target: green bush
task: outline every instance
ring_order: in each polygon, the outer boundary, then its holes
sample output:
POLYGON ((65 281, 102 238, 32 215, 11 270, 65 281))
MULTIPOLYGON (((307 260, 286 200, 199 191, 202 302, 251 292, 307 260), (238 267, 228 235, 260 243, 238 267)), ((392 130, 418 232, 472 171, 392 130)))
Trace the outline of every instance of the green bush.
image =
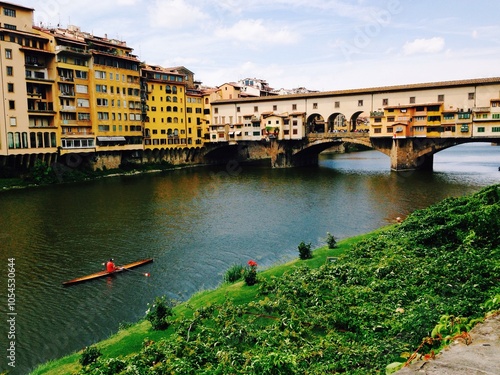
POLYGON ((299 256, 301 260, 304 260, 312 258, 311 243, 307 244, 306 244, 302 241, 298 246, 299 256))
POLYGON ((327 244, 329 249, 333 249, 337 247, 337 243, 335 238, 331 233, 327 232, 327 236, 325 240, 327 244))
POLYGON ((148 304, 149 308, 146 312, 146 319, 151 322, 153 330, 164 330, 168 328, 170 324, 168 318, 173 315, 172 308, 171 304, 167 302, 166 297, 162 296, 163 297, 157 297, 152 305, 148 304))
POLYGON ((82 366, 86 366, 96 362, 97 360, 101 355, 101 353, 99 349, 95 346, 91 346, 85 348, 80 359, 80 363, 82 366))
POLYGON ((233 265, 228 269, 224 275, 224 282, 229 283, 233 283, 237 281, 242 279, 245 273, 245 269, 243 265, 239 264, 234 264, 236 265, 233 265))
POLYGON ((45 162, 39 159, 37 159, 34 164, 30 171, 29 175, 28 180, 37 184, 52 184, 57 182, 57 177, 52 167, 45 162))

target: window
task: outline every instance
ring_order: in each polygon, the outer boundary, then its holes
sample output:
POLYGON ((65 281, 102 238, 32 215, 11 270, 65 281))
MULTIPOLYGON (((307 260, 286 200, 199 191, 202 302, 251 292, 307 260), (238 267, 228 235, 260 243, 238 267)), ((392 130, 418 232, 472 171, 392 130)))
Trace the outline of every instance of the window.
POLYGON ((254 106, 254 112, 258 112, 258 106, 254 106))
POLYGON ((500 127, 492 127, 492 132, 500 132, 500 127))
POLYGON ((4 14, 5 16, 16 17, 16 10, 9 8, 4 8, 4 14))
POLYGON ((14 91, 14 84, 12 83, 8 83, 7 85, 8 91, 9 93, 13 93, 14 91))
POLYGON ((292 105, 292 110, 297 110, 297 105, 295 104, 292 105))
POLYGON ((12 50, 10 49, 5 49, 5 58, 8 59, 12 59, 12 50))
POLYGON ((77 103, 78 107, 84 107, 88 108, 90 106, 89 102, 90 103, 88 99, 79 99, 81 98, 77 99, 77 103))
POLYGON ((386 98, 382 100, 382 105, 387 106, 389 104, 389 100, 386 98))
POLYGON ((339 101, 335 101, 334 106, 335 108, 339 108, 340 106, 340 102, 339 101))
POLYGON ((358 106, 363 106, 363 100, 358 100, 358 106))
POLYGON ((105 79, 106 77, 106 72, 102 71, 96 70, 94 74, 95 74, 95 78, 100 79, 105 79))
POLYGON ((318 103, 313 103, 313 109, 317 109, 318 107, 318 103))
POLYGON ((97 84, 96 87, 96 92, 100 92, 105 93, 107 92, 107 87, 108 86, 104 85, 97 84))
POLYGON ((474 100, 475 97, 475 93, 473 92, 469 93, 468 94, 468 99, 470 100, 474 100))
POLYGON ((97 106, 108 106, 108 99, 98 98, 97 99, 97 106))
POLYGON ((273 111, 277 111, 277 105, 273 105, 273 111))
MULTIPOLYGON (((240 112, 240 108, 239 105, 236 109, 237 112, 240 112)), ((202 111, 199 112, 200 114, 201 112, 202 111)), ((198 113, 198 111, 196 112, 198 113)))
POLYGON ((87 72, 85 71, 76 70, 75 73, 76 78, 83 79, 87 79, 87 72))
POLYGON ((477 130, 478 133, 484 133, 485 131, 485 127, 478 127, 477 130))
POLYGON ((437 101, 440 102, 444 102, 444 94, 440 94, 439 96, 438 94, 438 97, 437 101))
POLYGON ((410 103, 413 104, 416 102, 416 98, 413 96, 414 97, 410 97, 409 100, 410 103))
POLYGON ((7 66, 6 69, 6 75, 9 76, 13 76, 13 67, 11 66, 7 66))
POLYGON ((86 93, 84 94, 88 93, 88 86, 86 85, 78 85, 78 83, 75 87, 76 92, 79 93, 86 93))
POLYGON ((15 101, 13 100, 9 100, 9 109, 11 110, 15 110, 15 101))
POLYGON ((494 113, 496 114, 492 114, 492 119, 500 119, 500 113, 494 113))

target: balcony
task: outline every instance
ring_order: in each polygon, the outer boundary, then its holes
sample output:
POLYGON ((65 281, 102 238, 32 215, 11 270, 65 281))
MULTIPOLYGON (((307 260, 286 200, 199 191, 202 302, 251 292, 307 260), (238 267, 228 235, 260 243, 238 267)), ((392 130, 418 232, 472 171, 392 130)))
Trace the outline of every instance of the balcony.
POLYGON ((370 117, 384 117, 384 111, 371 111, 370 113, 370 117))
POLYGON ((490 112, 491 108, 489 107, 474 107, 472 110, 472 111, 477 113, 478 112, 490 112))
POLYGON ((86 50, 82 48, 71 47, 69 46, 57 45, 55 49, 57 54, 61 52, 70 52, 75 54, 84 55, 91 55, 91 53, 86 50))
POLYGON ((52 102, 48 102, 31 100, 29 98, 28 103, 28 112, 39 112, 46 113, 55 114, 55 112, 53 108, 53 104, 52 102))

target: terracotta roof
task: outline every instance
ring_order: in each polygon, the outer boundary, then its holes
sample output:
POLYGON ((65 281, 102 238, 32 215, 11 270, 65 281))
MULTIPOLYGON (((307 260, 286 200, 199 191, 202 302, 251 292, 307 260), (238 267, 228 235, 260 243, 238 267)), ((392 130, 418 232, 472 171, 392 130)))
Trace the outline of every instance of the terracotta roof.
POLYGON ((469 79, 448 81, 432 82, 411 84, 387 86, 355 89, 350 89, 299 94, 280 95, 267 97, 241 98, 240 99, 222 100, 217 101, 217 103, 228 102, 235 102, 242 101, 246 102, 259 101, 265 101, 269 100, 273 101, 280 100, 289 100, 295 98, 316 98, 332 96, 358 95, 363 94, 371 94, 402 91, 419 90, 439 88, 482 85, 494 83, 500 84, 500 77, 491 77, 487 78, 469 79))

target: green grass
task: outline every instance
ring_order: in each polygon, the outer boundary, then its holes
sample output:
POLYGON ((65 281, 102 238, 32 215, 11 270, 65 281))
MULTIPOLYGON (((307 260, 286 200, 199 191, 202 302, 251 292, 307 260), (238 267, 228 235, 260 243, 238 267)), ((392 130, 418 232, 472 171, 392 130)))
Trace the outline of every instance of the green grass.
MULTIPOLYGON (((239 306, 257 300, 258 285, 250 287, 245 285, 242 280, 233 284, 223 284, 218 288, 211 290, 201 291, 195 294, 187 301, 173 308, 175 317, 191 317, 194 311, 204 306, 212 304, 220 304, 229 299, 239 306)), ((145 340, 157 341, 162 338, 167 337, 172 333, 170 328, 165 331, 153 331, 149 322, 145 320, 141 321, 127 328, 96 344, 105 358, 123 357, 139 351, 142 347, 145 340)), ((387 229, 385 227, 368 234, 349 238, 338 242, 336 249, 328 249, 326 245, 313 251, 313 258, 306 260, 296 259, 286 263, 277 265, 258 272, 258 278, 262 280, 280 276, 293 269, 305 265, 310 268, 317 268, 326 263, 328 257, 339 257, 354 244, 371 237, 387 229)), ((31 375, 58 375, 74 373, 80 369, 79 359, 82 351, 41 365, 33 371, 31 375)))

